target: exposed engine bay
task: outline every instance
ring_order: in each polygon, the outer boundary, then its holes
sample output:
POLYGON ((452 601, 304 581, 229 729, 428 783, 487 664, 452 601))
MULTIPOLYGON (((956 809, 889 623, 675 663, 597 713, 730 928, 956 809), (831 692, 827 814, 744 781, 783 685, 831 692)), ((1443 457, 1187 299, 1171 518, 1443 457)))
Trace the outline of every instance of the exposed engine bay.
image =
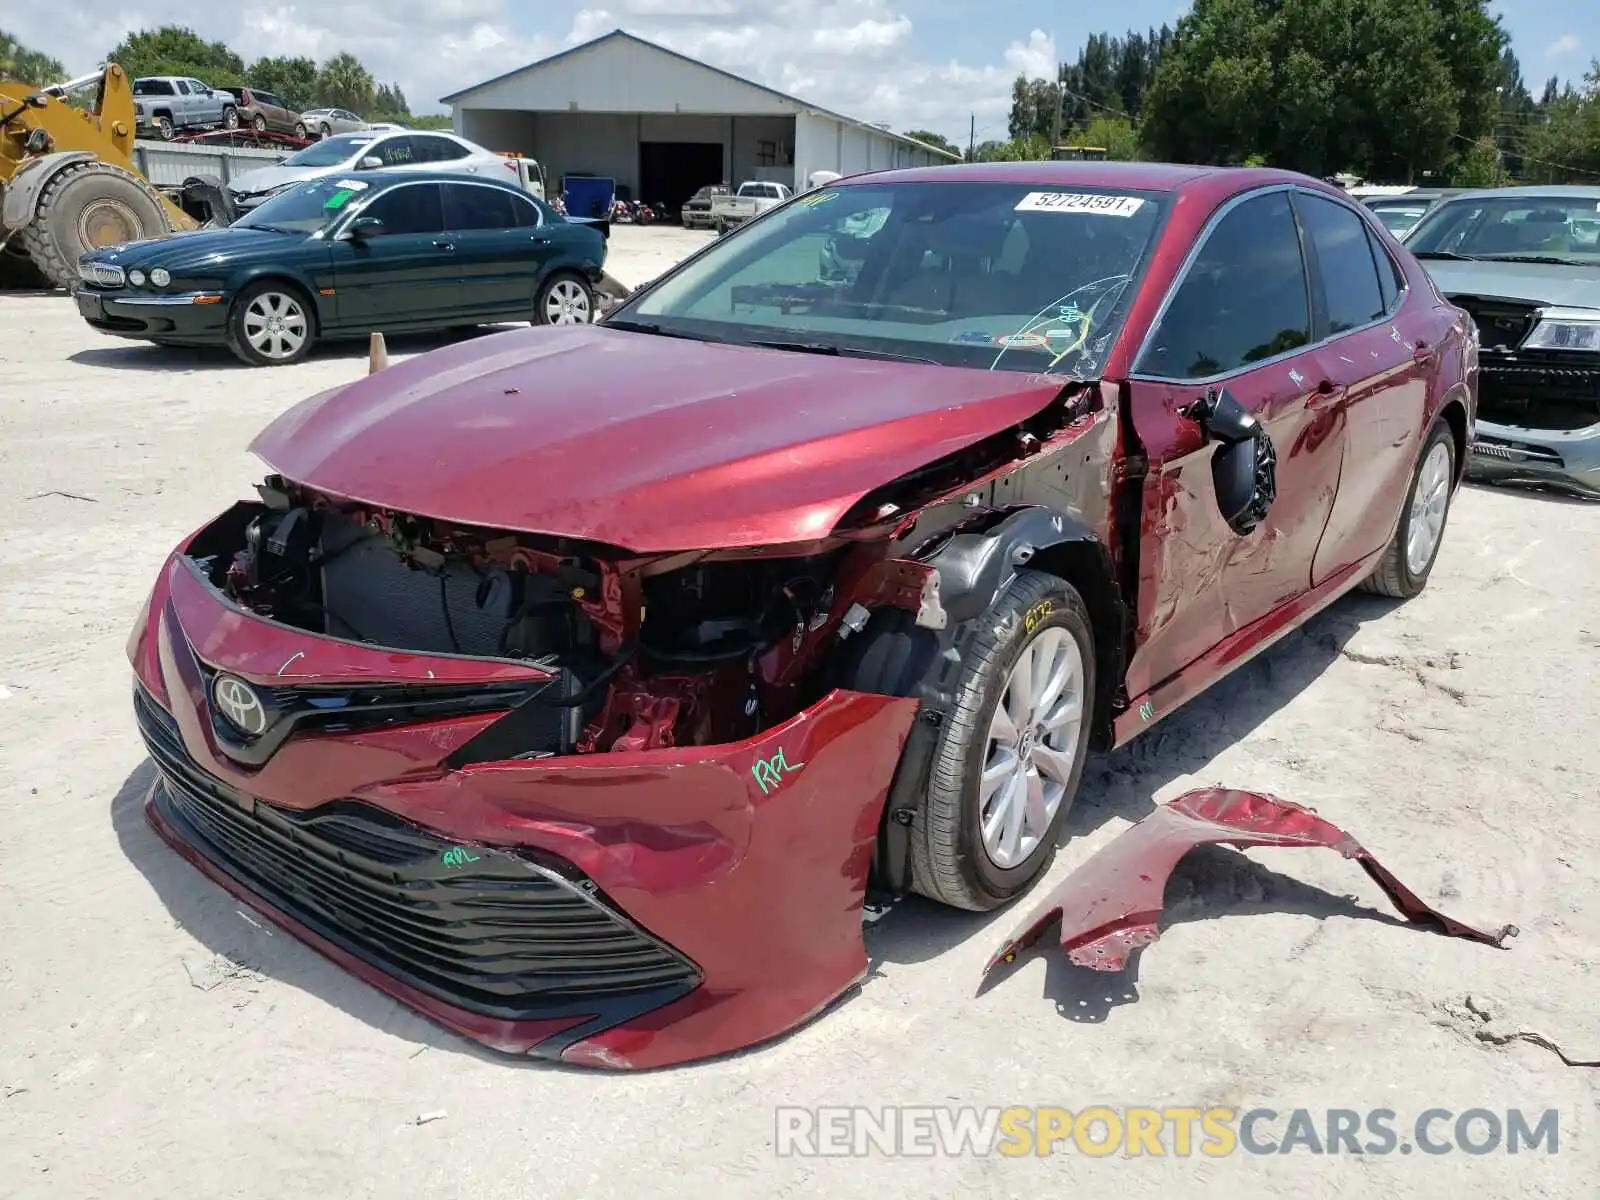
POLYGON ((709 551, 628 558, 621 552, 555 538, 454 528, 425 518, 347 503, 274 478, 257 487, 264 503, 238 506, 197 538, 189 553, 208 581, 236 605, 285 625, 330 637, 421 654, 524 660, 551 675, 551 682, 525 703, 528 717, 503 732, 514 741, 479 748, 474 760, 658 748, 739 740, 789 718, 833 687, 835 677, 823 668, 822 645, 863 627, 869 611, 855 599, 920 609, 928 568, 884 558, 885 542, 840 539, 784 549, 784 553, 709 551))
POLYGON ((1600 423, 1600 369, 1591 353, 1542 349, 1518 350, 1536 323, 1539 306, 1525 302, 1485 299, 1473 296, 1452 296, 1451 301, 1468 312, 1479 328, 1481 369, 1478 418, 1492 423, 1524 428, 1565 432, 1581 429, 1600 423))

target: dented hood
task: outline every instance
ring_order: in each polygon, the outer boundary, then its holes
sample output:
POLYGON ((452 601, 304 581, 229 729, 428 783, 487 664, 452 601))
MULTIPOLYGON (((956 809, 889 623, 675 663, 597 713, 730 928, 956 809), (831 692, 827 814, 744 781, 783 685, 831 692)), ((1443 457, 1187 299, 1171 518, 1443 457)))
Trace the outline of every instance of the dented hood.
POLYGON ((313 397, 274 421, 250 449, 288 479, 337 496, 462 524, 585 538, 642 552, 774 544, 821 538, 862 495, 913 469, 1022 421, 1046 406, 1064 384, 1061 378, 732 346, 589 326, 522 329, 442 348, 313 397))

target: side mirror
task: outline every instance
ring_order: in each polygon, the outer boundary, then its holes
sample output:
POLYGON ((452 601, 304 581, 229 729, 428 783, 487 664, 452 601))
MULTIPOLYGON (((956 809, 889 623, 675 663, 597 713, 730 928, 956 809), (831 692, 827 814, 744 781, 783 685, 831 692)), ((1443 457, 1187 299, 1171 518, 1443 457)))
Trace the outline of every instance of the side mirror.
POLYGON ((381 235, 383 230, 383 221, 377 217, 363 216, 355 219, 348 228, 346 232, 349 237, 356 240, 362 240, 381 235))
POLYGON ((383 164, 382 160, 378 157, 369 155, 360 159, 356 165, 358 170, 372 170, 382 168, 383 164))
POLYGON ((1208 441, 1217 443, 1212 460, 1213 485, 1219 511, 1230 528, 1241 537, 1253 531, 1265 518, 1276 498, 1276 455, 1270 437, 1260 423, 1226 388, 1212 389, 1182 413, 1199 424, 1208 441))

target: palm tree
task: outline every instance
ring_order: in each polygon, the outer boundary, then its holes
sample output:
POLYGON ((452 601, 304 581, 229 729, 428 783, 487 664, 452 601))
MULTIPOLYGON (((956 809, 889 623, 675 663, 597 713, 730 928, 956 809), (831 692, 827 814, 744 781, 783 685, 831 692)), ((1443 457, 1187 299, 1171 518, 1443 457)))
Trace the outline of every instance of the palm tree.
POLYGON ((374 77, 354 56, 342 51, 325 62, 317 76, 316 95, 319 105, 347 108, 364 116, 371 111, 375 89, 374 77))
POLYGON ((0 77, 35 86, 41 86, 62 81, 66 71, 60 62, 44 54, 25 47, 11 34, 0 29, 0 77))

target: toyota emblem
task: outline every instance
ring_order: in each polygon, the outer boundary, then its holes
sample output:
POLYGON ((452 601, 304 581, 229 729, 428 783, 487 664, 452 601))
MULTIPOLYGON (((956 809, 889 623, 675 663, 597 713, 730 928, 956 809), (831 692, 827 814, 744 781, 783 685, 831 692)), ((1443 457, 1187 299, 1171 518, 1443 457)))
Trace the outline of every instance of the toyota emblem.
POLYGON ((219 675, 212 685, 212 698, 215 707, 227 721, 249 737, 258 736, 266 730, 268 723, 268 714, 265 706, 255 690, 243 680, 229 675, 219 675))

